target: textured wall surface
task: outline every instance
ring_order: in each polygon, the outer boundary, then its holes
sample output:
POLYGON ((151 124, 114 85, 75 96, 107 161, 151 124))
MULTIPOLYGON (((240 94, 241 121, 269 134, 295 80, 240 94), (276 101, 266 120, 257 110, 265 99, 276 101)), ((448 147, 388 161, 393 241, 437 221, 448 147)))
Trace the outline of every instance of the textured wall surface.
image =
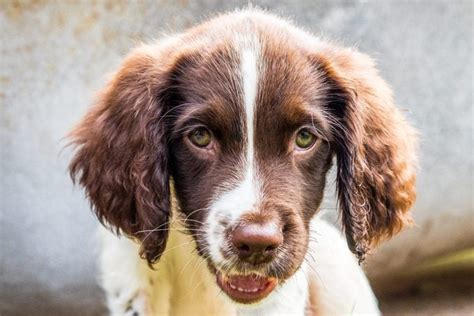
MULTIPOLYGON (((95 93, 102 85, 106 74, 116 67, 125 53, 138 42, 158 37, 161 31, 180 31, 217 12, 242 7, 248 1, 135 1, 131 4, 124 1, 22 1, 0 0, 0 204, 1 215, 0 236, 0 311, 2 315, 95 315, 103 312, 100 302, 104 298, 96 285, 95 221, 81 191, 73 188, 66 171, 71 152, 62 149, 66 143, 62 138, 87 109, 95 93)), ((418 225, 383 246, 370 263, 373 278, 380 277, 381 271, 396 270, 410 262, 420 260, 458 248, 472 247, 474 243, 472 186, 473 182, 473 99, 472 85, 473 59, 472 1, 435 1, 345 2, 300 0, 285 4, 269 1, 252 1, 260 6, 293 18, 299 24, 316 33, 337 39, 344 44, 354 46, 376 58, 382 74, 393 86, 397 102, 421 133, 421 167, 418 185, 419 194, 414 216, 418 225)))

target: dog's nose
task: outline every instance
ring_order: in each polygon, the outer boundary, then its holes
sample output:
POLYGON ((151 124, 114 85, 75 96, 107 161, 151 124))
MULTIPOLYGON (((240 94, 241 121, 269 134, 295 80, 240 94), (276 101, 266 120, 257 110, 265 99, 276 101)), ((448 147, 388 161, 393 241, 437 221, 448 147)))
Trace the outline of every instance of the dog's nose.
POLYGON ((283 234, 277 225, 273 223, 263 224, 250 223, 248 224, 241 224, 234 229, 231 234, 231 241, 240 259, 250 263, 256 264, 268 262, 272 260, 278 247, 283 243, 283 234))

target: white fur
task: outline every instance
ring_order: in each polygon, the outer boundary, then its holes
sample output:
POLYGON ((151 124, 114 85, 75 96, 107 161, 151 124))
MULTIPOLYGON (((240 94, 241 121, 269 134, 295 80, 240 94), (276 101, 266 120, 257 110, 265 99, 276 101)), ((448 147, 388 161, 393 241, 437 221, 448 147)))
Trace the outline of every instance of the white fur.
POLYGON ((234 188, 226 192, 220 194, 211 204, 209 208, 209 214, 207 222, 210 232, 207 236, 211 257, 217 265, 221 264, 224 259, 220 251, 226 246, 223 233, 224 227, 219 224, 221 219, 226 219, 229 225, 234 225, 240 218, 244 214, 256 211, 258 205, 261 190, 258 175, 255 168, 254 145, 254 123, 255 101, 258 90, 258 51, 255 39, 241 38, 239 45, 244 47, 241 52, 241 67, 240 71, 244 100, 245 118, 247 139, 246 154, 244 159, 244 179, 234 188))
POLYGON ((318 307, 322 312, 323 315, 380 315, 378 304, 363 270, 362 270, 353 254, 349 251, 345 237, 342 232, 332 225, 320 219, 316 219, 311 222, 310 230, 311 240, 306 260, 308 260, 311 267, 308 271, 308 279, 317 281, 315 283, 317 289, 318 307))
POLYGON ((314 283, 317 290, 316 296, 318 315, 380 315, 377 302, 372 292, 364 273, 349 250, 341 233, 329 224, 319 219, 314 219, 311 225, 312 238, 318 241, 311 243, 305 262, 298 272, 261 303, 254 306, 246 306, 233 303, 218 287, 215 281, 215 276, 210 273, 205 262, 193 251, 195 246, 190 236, 176 231, 183 228, 175 224, 171 230, 167 247, 160 262, 155 266, 155 270, 149 269, 145 261, 138 257, 139 245, 124 237, 119 238, 104 230, 102 234, 103 246, 101 261, 102 285, 107 295, 108 306, 112 315, 131 315, 135 310, 141 316, 162 315, 303 315, 308 299, 308 283, 314 283), (131 305, 132 309, 125 311, 127 305, 131 305), (148 280, 154 281, 152 286, 148 280))
POLYGON ((230 226, 237 222, 242 215, 252 210, 256 206, 258 199, 258 194, 255 185, 253 174, 248 169, 244 179, 236 188, 235 188, 220 195, 211 205, 209 209, 209 213, 206 221, 209 228, 209 233, 206 237, 209 247, 209 251, 212 259, 218 266, 224 260, 221 254, 221 248, 225 248, 224 231, 225 227, 219 224, 221 219, 226 219, 230 226))
POLYGON ((247 162, 249 170, 253 170, 254 160, 254 121, 255 103, 258 87, 257 58, 255 50, 247 48, 242 51, 241 58, 241 73, 243 85, 244 99, 244 106, 246 115, 247 137, 247 162))

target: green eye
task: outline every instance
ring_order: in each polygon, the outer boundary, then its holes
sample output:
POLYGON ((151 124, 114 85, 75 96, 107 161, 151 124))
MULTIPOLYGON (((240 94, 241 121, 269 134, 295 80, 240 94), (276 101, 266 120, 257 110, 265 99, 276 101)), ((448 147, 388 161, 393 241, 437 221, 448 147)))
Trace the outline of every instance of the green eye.
POLYGON ((304 128, 299 131, 296 137, 295 144, 301 149, 307 149, 313 145, 316 139, 316 138, 308 129, 304 128))
POLYGON ((211 135, 209 131, 205 128, 201 127, 195 129, 191 132, 189 137, 191 141, 195 146, 203 148, 208 146, 211 142, 211 135))

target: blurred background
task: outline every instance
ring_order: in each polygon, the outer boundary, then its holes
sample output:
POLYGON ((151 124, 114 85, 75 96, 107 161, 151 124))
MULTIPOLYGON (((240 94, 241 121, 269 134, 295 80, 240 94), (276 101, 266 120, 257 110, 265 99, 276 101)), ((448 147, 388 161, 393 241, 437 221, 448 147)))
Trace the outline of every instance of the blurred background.
MULTIPOLYGON (((96 92, 104 85, 105 75, 116 69, 124 54, 138 43, 159 37, 162 32, 181 31, 218 12, 244 7, 248 1, 187 0, 171 1, 74 0, 58 1, 27 0, 23 1, 0 0, 0 259, 0 315, 104 315, 103 297, 96 280, 96 222, 80 189, 74 189, 67 174, 67 165, 72 152, 63 149, 67 132, 87 110, 96 92)), ((418 199, 413 211, 417 225, 378 248, 366 263, 368 274, 385 314, 474 314, 474 249, 473 168, 473 2, 469 1, 321 1, 305 0, 282 2, 268 0, 251 2, 260 7, 291 18, 306 29, 355 47, 375 57, 382 75, 393 87, 397 103, 421 133, 421 164, 418 183, 418 199)), ((325 206, 334 205, 331 180, 325 206)))

